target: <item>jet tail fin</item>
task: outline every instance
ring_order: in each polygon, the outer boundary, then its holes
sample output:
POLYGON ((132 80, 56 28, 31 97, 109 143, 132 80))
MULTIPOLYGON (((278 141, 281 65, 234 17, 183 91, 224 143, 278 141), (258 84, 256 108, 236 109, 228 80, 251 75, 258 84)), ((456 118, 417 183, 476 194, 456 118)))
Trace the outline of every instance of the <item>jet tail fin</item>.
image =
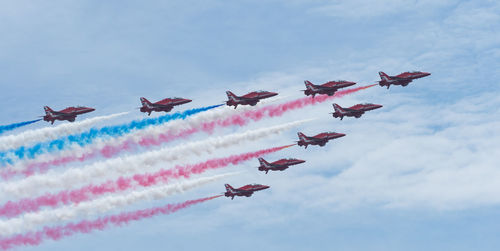
POLYGON ((152 103, 150 101, 143 97, 141 97, 140 100, 141 100, 141 104, 145 107, 148 107, 152 105, 152 103))
POLYGON ((297 134, 299 138, 299 140, 304 141, 306 140, 306 136, 301 132, 298 132, 297 134))
POLYGON ((379 75, 382 81, 389 81, 390 79, 390 77, 385 73, 381 71, 380 70, 379 75))
POLYGON ((229 100, 236 101, 238 100, 238 96, 237 96, 233 93, 230 91, 226 91, 227 96, 229 100))
POLYGON ((44 109, 47 116, 53 116, 53 112, 54 112, 50 107, 46 106, 44 106, 44 109))
POLYGON ((311 90, 314 85, 314 83, 313 85, 310 81, 306 80, 305 79, 304 83, 306 87, 306 89, 311 90))
POLYGON ((260 157, 258 159, 261 166, 265 167, 269 167, 269 163, 264 159, 260 157))
POLYGON ((141 101, 142 107, 144 107, 150 109, 152 106, 153 108, 153 103, 149 102, 150 101, 145 98, 146 97, 141 97, 141 101))
POLYGON ((225 184, 226 191, 230 193, 233 193, 234 192, 234 188, 228 184, 225 184))
POLYGON ((337 104, 335 103, 333 103, 333 107, 336 113, 337 113, 341 114, 345 112, 343 108, 337 104))

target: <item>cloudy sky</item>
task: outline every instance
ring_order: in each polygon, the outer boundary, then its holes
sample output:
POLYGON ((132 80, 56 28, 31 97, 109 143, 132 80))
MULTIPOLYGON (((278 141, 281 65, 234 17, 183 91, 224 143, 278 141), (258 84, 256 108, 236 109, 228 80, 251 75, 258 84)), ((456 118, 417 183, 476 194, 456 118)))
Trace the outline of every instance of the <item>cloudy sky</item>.
MULTIPOLYGON (((217 199, 175 214, 134 223, 128 226, 85 235, 78 235, 56 242, 49 241, 35 248, 41 250, 235 250, 498 250, 500 223, 500 33, 500 5, 499 1, 363 0, 341 1, 314 0, 226 1, 30 1, 0 1, 0 76, 2 113, 0 124, 29 120, 42 114, 42 106, 48 105, 58 110, 70 105, 88 105, 97 109, 91 116, 127 111, 134 111, 123 120, 144 117, 135 110, 142 95, 155 101, 172 95, 194 99, 186 108, 217 104, 226 98, 224 92, 229 89, 238 94, 259 89, 277 91, 285 99, 298 98, 305 79, 318 83, 339 79, 354 81, 362 85, 375 83, 380 69, 391 75, 410 70, 430 71, 432 76, 415 81, 406 87, 392 87, 388 90, 377 86, 335 101, 344 107, 363 102, 383 104, 384 108, 365 114, 361 119, 347 118, 342 121, 330 117, 331 103, 326 103, 240 128, 218 131, 217 135, 278 124, 304 118, 317 118, 299 129, 308 135, 324 131, 337 131, 348 135, 323 147, 293 148, 268 156, 269 161, 289 156, 304 159, 306 163, 282 172, 263 174, 256 171, 256 161, 222 171, 242 170, 243 174, 223 180, 236 186, 254 182, 272 185, 271 189, 257 193, 251 198, 217 199)), ((236 147, 229 152, 241 152, 290 143, 297 137, 293 130, 276 137, 236 147)), ((209 185, 172 198, 166 202, 175 202, 219 193, 223 191, 222 183, 209 185)), ((143 208, 164 202, 138 204, 134 208, 143 208)), ((47 126, 40 122, 22 130, 47 126)), ((213 156, 225 156, 228 152, 216 152, 213 156)))

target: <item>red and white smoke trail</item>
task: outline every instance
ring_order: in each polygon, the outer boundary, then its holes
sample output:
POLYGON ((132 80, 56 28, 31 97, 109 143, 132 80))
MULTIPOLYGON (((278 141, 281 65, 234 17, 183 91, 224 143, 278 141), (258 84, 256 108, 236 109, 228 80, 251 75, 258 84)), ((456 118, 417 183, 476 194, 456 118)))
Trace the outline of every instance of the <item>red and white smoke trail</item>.
POLYGON ((360 87, 337 91, 333 96, 321 95, 314 98, 306 97, 275 105, 269 105, 252 110, 247 110, 242 113, 230 115, 228 118, 219 118, 215 117, 212 121, 187 125, 181 125, 178 127, 184 129, 160 130, 151 131, 149 134, 143 134, 139 137, 128 137, 128 139, 111 141, 98 148, 90 148, 86 150, 78 150, 78 154, 71 150, 67 155, 44 161, 36 161, 28 164, 19 170, 7 169, 1 172, 0 174, 4 179, 8 179, 17 174, 22 174, 26 176, 30 176, 39 172, 45 172, 51 166, 56 166, 63 165, 74 162, 81 162, 98 157, 110 158, 121 152, 129 152, 133 151, 138 147, 145 147, 158 146, 176 139, 185 138, 195 133, 200 132, 212 133, 214 129, 218 127, 243 126, 253 121, 258 121, 266 117, 275 117, 280 116, 289 111, 299 109, 309 105, 313 105, 325 102, 331 99, 338 98, 375 86, 376 85, 369 85, 360 87))
POLYGON ((101 217, 94 220, 85 220, 75 223, 69 223, 63 226, 45 227, 40 231, 14 235, 15 236, 0 239, 0 249, 7 250, 19 246, 35 246, 40 245, 43 241, 48 239, 53 240, 58 240, 80 233, 90 233, 96 230, 103 230, 108 227, 113 226, 122 226, 131 222, 153 217, 159 215, 164 215, 171 214, 194 205, 214 199, 222 196, 221 194, 216 196, 208 197, 199 199, 186 201, 181 203, 173 204, 168 204, 164 206, 128 212, 124 212, 119 214, 101 217))
MULTIPOLYGON (((40 156, 34 160, 22 160, 13 165, 7 165, 7 167, 0 171, 0 175, 4 180, 8 180, 17 175, 23 175, 28 177, 36 173, 41 173, 45 172, 52 166, 56 166, 68 164, 74 162, 82 162, 99 157, 110 158, 121 152, 133 152, 139 145, 142 138, 151 136, 160 137, 167 142, 165 131, 170 134, 174 134, 180 130, 184 130, 187 128, 196 128, 208 121, 226 117, 248 110, 255 108, 248 106, 236 110, 226 107, 221 107, 194 115, 184 120, 174 120, 164 124, 154 126, 115 138, 104 138, 98 139, 94 144, 81 147, 75 144, 68 150, 45 154, 40 156)), ((269 100, 265 100, 258 105, 263 105, 267 103, 274 102, 279 99, 274 98, 269 100)))
POLYGON ((200 163, 189 165, 177 166, 171 169, 162 169, 153 173, 138 174, 127 177, 120 177, 115 180, 110 180, 98 185, 89 185, 76 189, 63 191, 55 194, 48 193, 36 198, 28 198, 17 201, 9 201, 0 207, 0 216, 13 217, 24 213, 37 211, 43 207, 57 207, 57 206, 83 202, 104 194, 120 192, 138 187, 149 187, 160 183, 164 184, 168 183, 171 179, 187 178, 194 174, 199 174, 207 170, 222 168, 231 165, 236 165, 254 158, 279 151, 294 145, 288 145, 286 146, 275 147, 257 151, 208 160, 200 163))
POLYGON ((141 202, 157 200, 163 200, 172 195, 182 193, 188 190, 231 176, 238 174, 242 172, 234 172, 217 175, 186 180, 186 179, 170 184, 162 184, 119 194, 113 194, 88 201, 64 206, 54 209, 43 210, 36 212, 23 214, 22 216, 0 221, 0 234, 7 236, 37 229, 48 224, 55 224, 83 217, 89 217, 94 215, 107 213, 112 210, 122 208, 141 202))
POLYGON ((252 121, 258 121, 265 117, 274 117, 283 115, 286 112, 302 108, 306 106, 322 103, 331 99, 338 98, 375 86, 376 84, 338 91, 333 96, 321 95, 314 98, 306 97, 275 105, 270 105, 254 110, 242 112, 241 114, 237 114, 226 119, 209 122, 205 123, 200 130, 211 132, 216 127, 225 127, 235 125, 243 126, 252 121))
POLYGON ((211 153, 219 149, 241 144, 243 142, 253 141, 281 133, 311 120, 312 119, 295 121, 275 126, 246 131, 241 133, 236 133, 218 137, 211 137, 207 139, 199 141, 191 142, 173 147, 167 147, 134 155, 97 162, 82 168, 73 168, 67 169, 63 172, 52 171, 42 175, 32 176, 21 180, 2 183, 0 185, 0 197, 5 197, 10 196, 10 198, 18 197, 34 196, 42 193, 47 190, 62 189, 71 189, 80 184, 87 184, 93 181, 105 179, 123 175, 131 175, 142 172, 155 170, 155 166, 160 163, 183 160, 189 156, 196 155, 198 156, 207 153, 211 153))
MULTIPOLYGON (((283 115, 284 113, 288 111, 302 108, 309 105, 313 105, 327 101, 334 98, 339 98, 349 94, 375 86, 375 85, 370 85, 338 91, 332 96, 323 95, 313 98, 306 97, 276 105, 269 105, 252 110, 244 111, 243 113, 235 114, 227 118, 221 118, 208 122, 203 123, 196 127, 187 128, 176 132, 166 132, 159 135, 151 135, 141 138, 138 144, 144 147, 161 145, 162 144, 178 138, 184 138, 192 134, 203 131, 211 134, 216 127, 243 126, 252 121, 258 121, 266 117, 274 117, 283 115)), ((121 151, 125 147, 121 146, 116 147, 108 146, 106 150, 107 154, 113 155, 121 151)), ((130 143, 126 146, 130 146, 130 143)))

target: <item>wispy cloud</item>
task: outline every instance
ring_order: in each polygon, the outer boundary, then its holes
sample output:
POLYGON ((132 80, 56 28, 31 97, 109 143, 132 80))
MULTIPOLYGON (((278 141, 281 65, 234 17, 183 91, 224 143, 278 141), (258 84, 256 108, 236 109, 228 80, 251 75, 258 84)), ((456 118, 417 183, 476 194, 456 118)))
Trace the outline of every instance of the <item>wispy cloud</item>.
POLYGON ((493 108, 500 106, 500 99, 494 95, 488 94, 463 99, 455 103, 436 105, 425 103, 420 99, 407 98, 403 95, 394 94, 383 98, 391 103, 373 114, 367 113, 363 118, 334 122, 339 131, 348 133, 343 140, 327 145, 328 149, 312 149, 306 153, 309 168, 291 169, 286 175, 277 175, 273 177, 273 196, 268 199, 285 203, 295 203, 300 207, 315 207, 339 210, 356 207, 427 208, 439 210, 454 210, 489 205, 498 205, 500 169, 497 168, 497 157, 500 152, 499 139, 500 113, 493 108), (329 153, 328 161, 324 157, 324 151, 329 153))

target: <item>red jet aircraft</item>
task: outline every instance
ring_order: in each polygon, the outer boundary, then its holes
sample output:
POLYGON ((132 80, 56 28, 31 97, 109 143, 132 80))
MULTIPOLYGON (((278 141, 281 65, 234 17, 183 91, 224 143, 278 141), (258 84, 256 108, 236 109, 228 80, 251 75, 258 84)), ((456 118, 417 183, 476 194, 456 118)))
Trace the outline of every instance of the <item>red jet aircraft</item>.
POLYGON ((233 200, 235 196, 243 196, 250 197, 254 192, 266 189, 270 188, 269 187, 269 186, 257 184, 252 184, 246 185, 236 189, 229 185, 230 184, 225 184, 226 192, 223 194, 227 197, 231 197, 232 201, 233 200))
POLYGON ((329 96, 332 96, 338 89, 343 88, 357 84, 355 82, 351 82, 342 80, 338 81, 332 81, 325 83, 321 85, 315 85, 313 84, 309 81, 305 80, 304 82, 307 90, 303 90, 306 96, 312 95, 313 99, 314 98, 316 94, 325 94, 329 96))
POLYGON ((397 85, 406 86, 415 79, 422 78, 431 75, 431 73, 416 71, 414 72, 405 72, 395 76, 389 76, 383 72, 379 72, 379 73, 381 80, 379 83, 380 86, 387 86, 387 89, 389 89, 390 85, 397 85))
POLYGON ((225 91, 228 97, 228 101, 225 102, 229 106, 235 106, 235 110, 238 105, 248 105, 255 106, 260 100, 278 95, 278 93, 265 91, 259 91, 251 92, 247 94, 240 97, 236 95, 229 91, 225 91))
POLYGON ((157 102, 153 103, 152 103, 142 96, 140 99, 142 104, 142 107, 140 107, 140 111, 143 112, 147 112, 149 117, 152 111, 160 112, 164 111, 165 112, 170 112, 173 108, 175 106, 185 104, 190 102, 193 100, 175 97, 173 98, 167 98, 157 102))
POLYGON ((342 121, 343 117, 345 117, 343 116, 360 118, 365 112, 383 107, 382 105, 366 103, 364 104, 359 104, 352 106, 348 108, 344 108, 335 103, 334 102, 333 107, 335 111, 332 115, 334 118, 338 118, 339 116, 342 121))
POLYGON ((79 107, 68 107, 62 110, 58 111, 53 111, 50 107, 46 106, 44 106, 44 108, 46 115, 42 117, 44 121, 51 122, 51 124, 53 124, 55 120, 66 120, 70 122, 74 122, 76 118, 76 116, 82 114, 94 111, 96 110, 93 108, 77 106, 79 107))
POLYGON ((260 165, 258 168, 259 171, 265 171, 267 175, 269 170, 276 171, 282 171, 288 168, 290 167, 288 166, 300 164, 305 162, 304 160, 296 159, 281 159, 277 161, 275 161, 271 163, 268 162, 262 158, 258 158, 260 165))
POLYGON ((327 132, 321 133, 311 137, 307 136, 300 132, 298 132, 299 141, 296 143, 300 146, 305 146, 306 150, 308 145, 315 145, 324 146, 329 140, 339 138, 345 136, 345 134, 332 132, 327 132))

